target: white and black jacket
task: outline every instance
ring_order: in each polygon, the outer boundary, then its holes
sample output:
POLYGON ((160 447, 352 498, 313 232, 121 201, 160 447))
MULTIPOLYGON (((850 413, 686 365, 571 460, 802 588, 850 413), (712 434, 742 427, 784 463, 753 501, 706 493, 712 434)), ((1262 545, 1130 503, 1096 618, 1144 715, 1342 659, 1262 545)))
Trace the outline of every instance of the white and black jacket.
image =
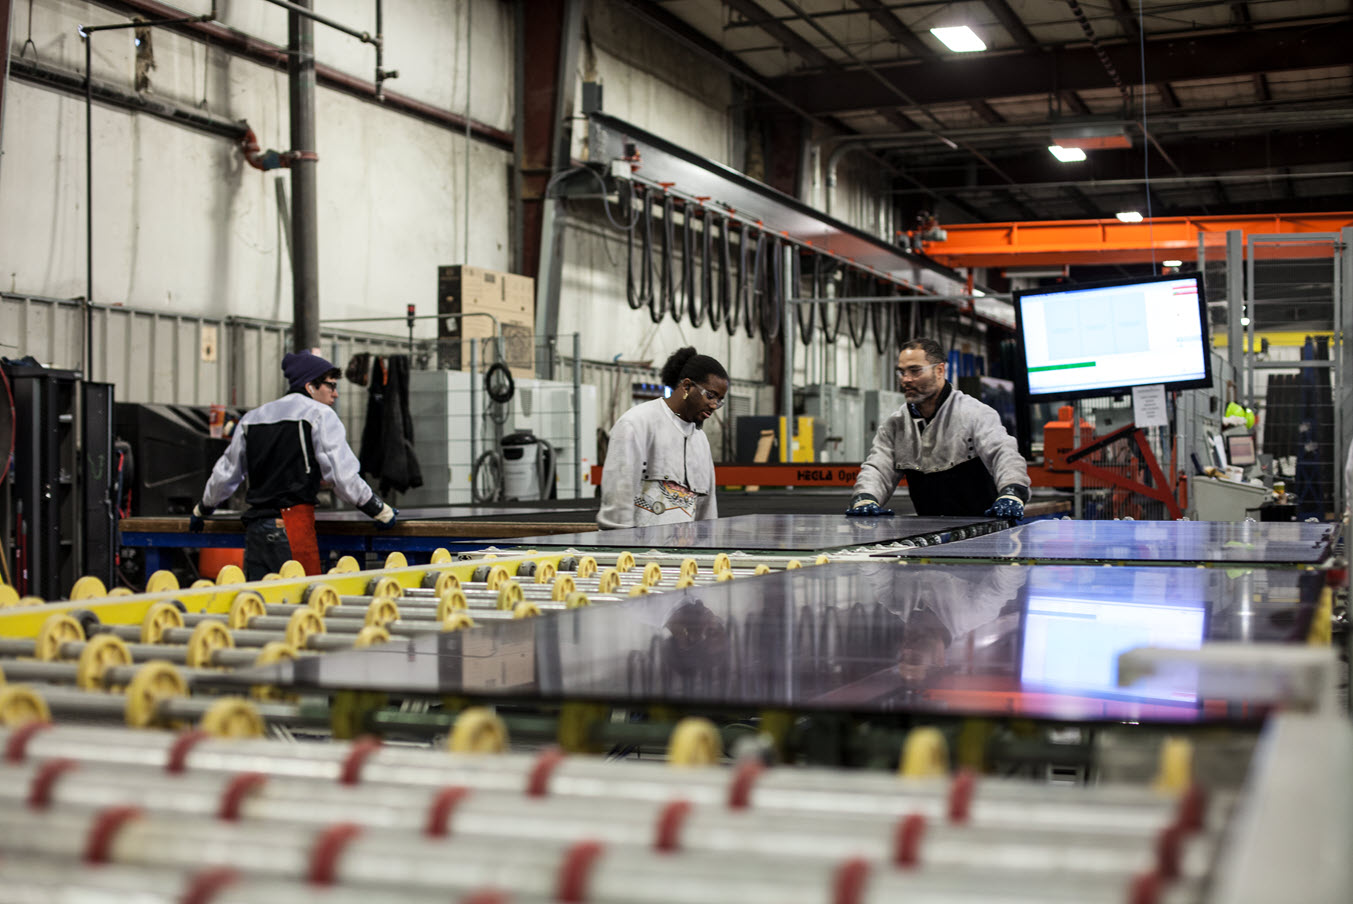
POLYGON ((867 495, 883 506, 898 486, 899 478, 905 477, 918 516, 975 516, 983 514, 1001 493, 1014 495, 1027 503, 1030 482, 1025 461, 1019 453, 1015 439, 1004 428, 995 409, 945 383, 934 418, 927 421, 912 404, 905 405, 880 425, 867 459, 863 464, 855 485, 855 500, 867 495))
POLYGON ((681 420, 661 398, 635 406, 624 413, 612 427, 603 470, 601 506, 596 520, 601 530, 717 518, 713 457, 707 436, 694 424, 681 420))
POLYGON ((348 445, 345 429, 333 408, 301 392, 293 392, 248 412, 238 423, 228 447, 217 462, 203 492, 202 509, 207 513, 229 498, 247 476, 250 484, 245 498, 250 508, 244 520, 276 516, 281 509, 300 504, 315 504, 322 481, 331 483, 336 496, 374 518, 384 505, 372 488, 360 477, 360 463, 348 445))

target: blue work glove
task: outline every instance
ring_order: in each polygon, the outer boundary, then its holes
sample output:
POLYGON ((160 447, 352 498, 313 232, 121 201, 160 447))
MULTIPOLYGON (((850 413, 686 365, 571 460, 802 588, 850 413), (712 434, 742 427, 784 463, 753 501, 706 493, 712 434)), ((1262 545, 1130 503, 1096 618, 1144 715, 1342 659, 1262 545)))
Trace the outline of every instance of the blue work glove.
POLYGON ((874 498, 866 495, 854 497, 850 506, 844 514, 851 516, 894 516, 893 510, 882 508, 874 498))
POLYGON ((200 503, 195 505, 189 519, 189 530, 193 533, 200 533, 204 530, 205 524, 205 517, 209 516, 215 509, 210 507, 205 507, 200 503))
POLYGON ((1012 494, 1006 494, 998 497, 990 508, 983 513, 987 516, 1015 521, 1022 519, 1024 515, 1024 503, 1019 497, 1012 494))
POLYGON ((380 512, 374 517, 379 529, 384 530, 391 528, 397 522, 398 514, 398 510, 394 508, 387 503, 382 505, 380 512))

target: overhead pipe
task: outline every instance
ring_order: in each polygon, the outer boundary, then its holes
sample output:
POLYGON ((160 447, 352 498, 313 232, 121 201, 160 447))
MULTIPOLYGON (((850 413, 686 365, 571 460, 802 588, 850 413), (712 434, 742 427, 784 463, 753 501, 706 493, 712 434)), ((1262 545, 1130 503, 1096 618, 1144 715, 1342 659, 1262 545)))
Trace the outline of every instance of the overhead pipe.
POLYGON ((293 325, 292 338, 294 349, 298 351, 319 348, 319 331, 317 181, 315 145, 315 70, 313 20, 292 8, 298 5, 280 0, 269 0, 292 10, 288 15, 289 99, 290 139, 293 152, 301 155, 292 160, 291 168, 293 325))

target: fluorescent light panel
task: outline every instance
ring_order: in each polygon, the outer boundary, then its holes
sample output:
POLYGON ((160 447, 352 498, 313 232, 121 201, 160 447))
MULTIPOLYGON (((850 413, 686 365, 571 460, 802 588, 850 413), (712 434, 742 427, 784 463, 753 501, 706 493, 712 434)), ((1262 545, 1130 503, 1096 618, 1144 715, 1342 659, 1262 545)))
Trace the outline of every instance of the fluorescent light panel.
POLYGON ((950 50, 957 53, 985 51, 987 48, 985 44, 968 26, 932 28, 930 32, 950 50))
POLYGON ((1049 151, 1058 161, 1065 163, 1086 161, 1087 156, 1084 150, 1076 147, 1066 148, 1056 145, 1051 145, 1047 147, 1049 151))
POLYGON ((1162 266, 1168 267, 1172 267, 1176 268, 1182 266, 1182 260, 1166 260, 1162 262, 1162 266))
POLYGON ((1137 211, 1123 211, 1116 213, 1116 218, 1120 221, 1126 223, 1138 223, 1143 221, 1143 217, 1141 213, 1137 211))

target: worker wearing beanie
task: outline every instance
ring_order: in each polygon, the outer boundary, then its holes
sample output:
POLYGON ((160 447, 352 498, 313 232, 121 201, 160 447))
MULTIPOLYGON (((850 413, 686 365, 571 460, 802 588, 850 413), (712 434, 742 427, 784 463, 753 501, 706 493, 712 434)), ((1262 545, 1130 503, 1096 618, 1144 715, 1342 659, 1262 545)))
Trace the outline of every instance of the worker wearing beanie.
POLYGON ((395 523, 398 511, 382 501, 359 475, 360 463, 348 445, 344 428, 334 409, 341 371, 323 358, 305 351, 285 355, 281 366, 288 383, 288 393, 247 413, 237 425, 230 444, 217 462, 190 519, 190 531, 201 532, 205 519, 248 478, 245 559, 246 580, 254 581, 278 570, 287 559, 295 559, 312 575, 321 571, 314 521, 314 507, 322 481, 330 483, 338 496, 387 528, 395 523))

